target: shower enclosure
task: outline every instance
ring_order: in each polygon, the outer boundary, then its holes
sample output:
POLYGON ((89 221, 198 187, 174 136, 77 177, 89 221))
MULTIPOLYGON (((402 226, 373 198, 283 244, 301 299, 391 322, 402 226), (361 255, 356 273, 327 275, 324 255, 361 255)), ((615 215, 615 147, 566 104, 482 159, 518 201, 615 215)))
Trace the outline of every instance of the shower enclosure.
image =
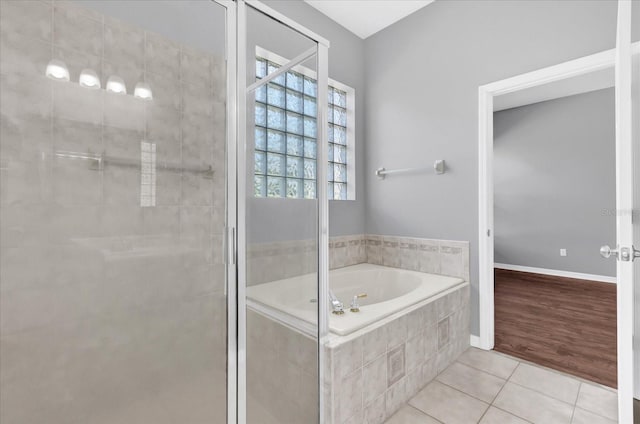
POLYGON ((0 423, 221 423, 312 422, 320 420, 320 341, 325 333, 326 298, 317 294, 326 290, 327 207, 326 182, 326 118, 328 42, 258 2, 183 0, 1 1, 0 10, 0 423), (297 301, 313 302, 316 313, 310 321, 311 333, 285 336, 282 325, 262 314, 250 297, 250 288, 260 283, 305 274, 312 283, 297 301), (252 335, 270 331, 272 343, 260 344, 252 335))
POLYGON ((11 1, 1 1, 1 53, 0 230, 1 234, 0 421, 4 423, 128 423, 225 422, 227 413, 227 273, 236 271, 225 264, 224 243, 227 210, 226 189, 227 114, 226 7, 211 1, 11 1))

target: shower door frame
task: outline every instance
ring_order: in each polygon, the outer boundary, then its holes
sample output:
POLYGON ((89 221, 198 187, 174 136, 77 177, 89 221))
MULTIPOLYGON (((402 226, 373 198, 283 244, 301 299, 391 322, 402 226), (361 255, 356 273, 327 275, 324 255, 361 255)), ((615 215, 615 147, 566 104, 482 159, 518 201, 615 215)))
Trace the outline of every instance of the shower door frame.
POLYGON ((236 38, 237 10, 235 0, 211 0, 225 8, 226 37, 225 42, 226 78, 226 174, 225 196, 226 202, 226 216, 224 234, 224 260, 226 271, 225 289, 227 304, 227 360, 226 385, 227 407, 227 424, 235 424, 237 420, 237 291, 237 257, 235 239, 237 223, 236 155, 237 145, 237 59, 236 38))
MULTIPOLYGON (((228 234, 229 255, 234 260, 236 273, 233 287, 229 279, 229 330, 234 323, 233 333, 229 332, 229 374, 235 377, 233 383, 229 377, 229 405, 231 409, 231 395, 235 401, 235 410, 228 410, 228 424, 247 424, 246 408, 247 404, 246 389, 246 278, 247 252, 246 241, 247 151, 246 147, 247 121, 247 87, 246 83, 247 61, 247 6, 256 10, 306 37, 316 43, 317 98, 326 100, 328 95, 328 55, 329 41, 258 0, 224 0, 235 5, 235 28, 227 24, 228 40, 234 40, 235 68, 235 108, 227 110, 235 112, 235 148, 227 160, 234 160, 233 165, 229 164, 229 176, 236 176, 232 182, 229 178, 228 192, 235 194, 233 212, 228 208, 229 229, 228 234), (232 371, 231 366, 232 356, 234 361, 232 371), (230 172, 234 165, 234 175, 230 172)), ((318 205, 317 241, 318 263, 318 390, 318 423, 324 422, 323 393, 322 389, 323 371, 325 361, 322 347, 328 335, 328 295, 329 291, 328 278, 328 217, 327 166, 316 166, 316 193, 318 205)), ((328 159, 328 104, 324 101, 317 101, 317 163, 326 163, 328 159)))

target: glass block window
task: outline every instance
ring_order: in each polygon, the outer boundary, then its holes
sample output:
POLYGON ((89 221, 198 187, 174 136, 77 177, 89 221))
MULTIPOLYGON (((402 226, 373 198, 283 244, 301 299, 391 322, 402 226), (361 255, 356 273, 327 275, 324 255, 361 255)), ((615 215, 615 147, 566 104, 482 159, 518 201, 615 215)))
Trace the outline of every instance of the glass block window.
POLYGON ((343 200, 347 199, 347 106, 346 101, 347 93, 329 86, 328 97, 329 106, 328 113, 329 128, 328 131, 329 151, 328 176, 328 195, 330 199, 338 199, 343 200))
MULTIPOLYGON (((295 71, 291 70, 257 89, 255 95, 255 147, 254 192, 256 197, 316 198, 317 142, 317 85, 315 80, 295 71)), ((330 199, 347 199, 347 154, 346 139, 347 117, 347 93, 329 86, 329 130, 328 195, 330 199)), ((277 69, 280 65, 259 57, 256 61, 256 78, 260 79, 277 69)))

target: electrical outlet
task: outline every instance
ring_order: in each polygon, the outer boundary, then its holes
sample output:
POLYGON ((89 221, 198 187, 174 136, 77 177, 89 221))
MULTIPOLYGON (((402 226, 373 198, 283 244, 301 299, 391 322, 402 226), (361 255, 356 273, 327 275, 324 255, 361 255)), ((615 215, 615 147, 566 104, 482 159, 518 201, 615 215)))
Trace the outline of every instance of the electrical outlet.
POLYGON ((565 249, 560 249, 560 256, 565 257, 567 256, 567 250, 565 249))

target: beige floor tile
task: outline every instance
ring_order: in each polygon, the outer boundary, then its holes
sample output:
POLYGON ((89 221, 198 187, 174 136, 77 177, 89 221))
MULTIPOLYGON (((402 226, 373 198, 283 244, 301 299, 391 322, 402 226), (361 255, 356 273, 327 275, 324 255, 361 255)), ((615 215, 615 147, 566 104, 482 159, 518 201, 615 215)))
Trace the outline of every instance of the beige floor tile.
POLYGON ((430 417, 418 410, 408 405, 405 405, 396 413, 388 420, 384 424, 439 424, 438 421, 430 417))
POLYGON ((420 410, 446 424, 476 424, 485 412, 489 405, 437 381, 434 381, 409 401, 409 404, 420 410))
POLYGON ((500 390, 506 382, 506 380, 476 369, 461 363, 456 362, 450 366, 436 378, 441 382, 488 403, 492 402, 500 390))
POLYGON ((470 348, 459 357, 458 362, 460 362, 504 379, 508 379, 520 361, 512 359, 493 351, 487 351, 474 348, 470 348))
POLYGON ((584 410, 580 408, 576 408, 573 415, 572 424, 616 424, 616 421, 608 419, 584 410))
POLYGON ((580 389, 576 406, 588 411, 615 421, 617 421, 617 393, 611 390, 582 382, 580 389))
POLYGON ((497 397, 494 404, 497 407, 534 423, 547 424, 566 424, 570 423, 573 410, 573 406, 558 400, 510 382, 508 382, 497 397))
POLYGON ((485 414, 479 424, 526 424, 528 422, 511 414, 491 406, 485 414))
POLYGON ((557 399, 571 404, 575 404, 580 386, 580 382, 573 378, 539 367, 523 363, 520 363, 509 380, 510 381, 542 393, 557 399))

